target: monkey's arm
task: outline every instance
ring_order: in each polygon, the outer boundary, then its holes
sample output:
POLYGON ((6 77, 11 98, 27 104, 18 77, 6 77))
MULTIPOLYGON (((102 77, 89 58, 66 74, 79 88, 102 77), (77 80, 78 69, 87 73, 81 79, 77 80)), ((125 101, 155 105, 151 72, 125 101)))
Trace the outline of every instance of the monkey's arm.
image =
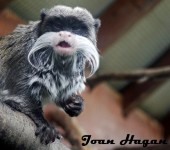
POLYGON ((3 148, 8 149, 16 150, 20 149, 29 150, 54 150, 58 149, 63 150, 69 150, 58 140, 54 140, 56 141, 47 146, 43 144, 40 143, 39 139, 35 137, 34 133, 36 128, 33 122, 27 117, 21 113, 12 110, 8 107, 2 103, 0 101, 0 143, 1 147, 4 146, 3 148))
POLYGON ((56 137, 57 138, 60 139, 61 137, 54 127, 47 122, 44 117, 43 114, 41 103, 40 101, 36 100, 32 97, 32 98, 16 96, 6 95, 0 97, 0 101, 12 108, 13 111, 18 111, 25 114, 26 115, 30 118, 31 118, 33 122, 34 122, 37 127, 36 132, 35 130, 35 135, 39 137, 41 142, 41 143, 46 144, 51 143, 49 142, 54 142, 56 137))
MULTIPOLYGON (((23 97, 7 95, 3 96, 0 97, 1 98, 0 102, 1 101, 9 106, 14 110, 16 110, 23 113, 31 118, 36 125, 37 127, 35 134, 36 136, 40 137, 40 141, 45 144, 48 144, 49 142, 53 142, 55 139, 56 138, 60 139, 61 137, 60 135, 53 126, 48 123, 45 119, 43 115, 42 107, 41 102, 38 98, 37 95, 37 93, 32 92, 32 96, 30 97, 27 96, 23 97)), ((62 101, 61 105, 62 107, 65 111, 67 113, 71 116, 76 116, 80 114, 82 112, 83 108, 83 100, 81 96, 77 95, 74 95, 68 99, 64 101, 62 101)), ((38 91, 39 87, 34 85, 32 91, 38 91)))

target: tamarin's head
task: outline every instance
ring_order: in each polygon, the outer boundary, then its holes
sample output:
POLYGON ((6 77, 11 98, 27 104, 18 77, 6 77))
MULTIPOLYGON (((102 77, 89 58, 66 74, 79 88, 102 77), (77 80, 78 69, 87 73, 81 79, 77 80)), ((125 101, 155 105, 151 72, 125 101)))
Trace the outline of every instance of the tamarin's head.
POLYGON ((74 70, 78 69, 79 62, 83 63, 85 68, 85 64, 90 65, 91 71, 91 75, 95 73, 98 68, 99 64, 99 56, 98 51, 96 45, 96 37, 98 30, 100 26, 100 20, 93 18, 90 12, 83 8, 77 7, 73 8, 65 6, 56 6, 48 10, 43 9, 41 12, 41 19, 38 25, 38 38, 34 45, 29 53, 28 58, 29 61, 32 66, 38 69, 43 68, 49 69, 53 69, 56 62, 61 65, 66 63, 72 60, 76 62, 77 69, 74 65, 73 71, 74 70))

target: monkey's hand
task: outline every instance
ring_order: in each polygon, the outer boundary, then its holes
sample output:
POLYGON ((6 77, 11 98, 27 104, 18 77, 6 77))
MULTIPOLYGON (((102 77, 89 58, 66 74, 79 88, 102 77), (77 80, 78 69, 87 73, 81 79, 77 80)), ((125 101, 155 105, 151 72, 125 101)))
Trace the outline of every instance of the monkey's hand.
POLYGON ((61 106, 65 111, 68 115, 72 117, 77 116, 83 111, 84 105, 83 101, 84 101, 82 97, 78 95, 72 95, 71 97, 66 100, 63 100, 61 104, 61 106))
POLYGON ((40 142, 47 145, 48 143, 53 142, 54 142, 56 138, 59 139, 61 139, 61 135, 58 133, 54 127, 48 124, 44 124, 38 127, 37 128, 35 134, 37 136, 40 138, 40 142))

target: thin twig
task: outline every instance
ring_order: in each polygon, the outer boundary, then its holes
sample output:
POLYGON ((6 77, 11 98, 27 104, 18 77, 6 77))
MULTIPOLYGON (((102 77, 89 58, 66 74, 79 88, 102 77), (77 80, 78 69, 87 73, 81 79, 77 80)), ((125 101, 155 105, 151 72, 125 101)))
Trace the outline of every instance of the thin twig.
POLYGON ((137 70, 126 72, 113 73, 101 75, 95 77, 87 80, 87 85, 91 87, 89 88, 93 88, 98 84, 102 82, 107 81, 120 80, 120 81, 124 80, 133 81, 137 81, 138 83, 142 83, 148 81, 148 80, 169 78, 170 76, 170 66, 166 66, 168 67, 153 68, 140 70, 137 70))

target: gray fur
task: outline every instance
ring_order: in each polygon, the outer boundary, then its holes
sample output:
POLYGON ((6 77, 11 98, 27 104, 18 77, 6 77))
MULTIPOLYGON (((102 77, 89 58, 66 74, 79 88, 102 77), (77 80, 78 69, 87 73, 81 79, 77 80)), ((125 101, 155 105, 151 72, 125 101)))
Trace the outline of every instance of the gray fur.
MULTIPOLYGON (((76 95, 84 90, 86 77, 85 76, 85 68, 87 63, 91 68, 91 76, 95 73, 99 65, 99 56, 96 45, 96 34, 100 24, 99 20, 94 19, 90 13, 85 9, 77 7, 76 8, 72 8, 64 6, 56 6, 49 10, 42 10, 41 21, 31 22, 27 25, 19 25, 10 35, 0 38, 0 101, 2 101, 13 108, 29 116, 37 126, 36 135, 40 136, 41 142, 47 144, 55 139, 59 137, 54 128, 45 121, 42 111, 42 102, 47 99, 54 102, 59 105, 71 116, 76 116, 80 114, 83 108, 83 101, 81 97, 76 95), (77 43, 75 47, 75 52, 70 55, 61 55, 55 52, 55 46, 49 43, 55 39, 51 38, 53 34, 59 34, 56 32, 51 30, 52 34, 42 32, 45 30, 43 25, 47 22, 48 18, 55 16, 69 17, 73 16, 85 23, 88 28, 88 35, 75 35, 73 32, 72 35, 75 39, 77 43), (40 41, 45 38, 47 41, 40 41)), ((46 26, 51 29, 51 24, 46 26)))

